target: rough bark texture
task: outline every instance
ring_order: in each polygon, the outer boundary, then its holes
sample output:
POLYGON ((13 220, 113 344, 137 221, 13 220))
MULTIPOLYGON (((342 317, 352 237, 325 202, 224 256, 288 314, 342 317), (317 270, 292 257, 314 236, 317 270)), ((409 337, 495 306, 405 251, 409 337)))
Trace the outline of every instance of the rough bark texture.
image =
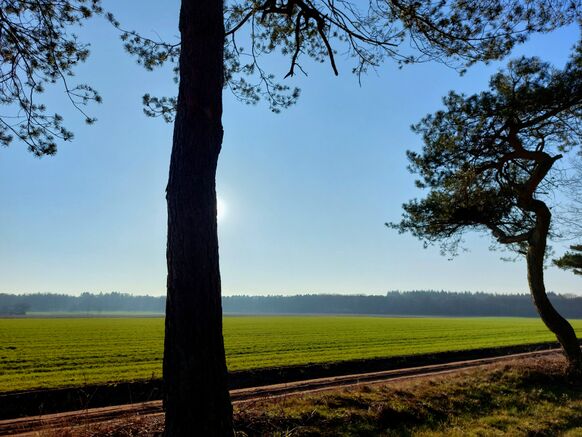
POLYGON ((544 260, 551 217, 550 211, 546 204, 540 200, 532 199, 530 209, 536 213, 536 224, 528 242, 528 249, 526 255, 529 287, 536 308, 545 325, 555 334, 568 360, 571 373, 577 375, 582 374, 582 353, 575 332, 569 322, 557 312, 551 303, 546 293, 543 276, 544 260))
POLYGON ((168 234, 167 257, 168 270, 165 344, 164 353, 164 404, 166 411, 166 436, 232 436, 232 410, 227 385, 227 374, 222 333, 221 289, 219 267, 216 208, 215 173, 223 135, 221 119, 222 113, 223 57, 224 32, 222 0, 182 0, 180 15, 181 48, 180 63, 180 81, 167 195, 168 213, 168 234))

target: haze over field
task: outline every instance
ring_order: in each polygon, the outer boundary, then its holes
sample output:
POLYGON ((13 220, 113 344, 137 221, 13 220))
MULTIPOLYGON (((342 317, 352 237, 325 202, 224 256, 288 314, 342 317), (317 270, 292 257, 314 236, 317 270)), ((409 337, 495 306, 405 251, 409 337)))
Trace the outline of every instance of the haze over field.
MULTIPOLYGON (((469 93, 484 90, 490 75, 506 62, 473 66, 463 78, 447 67, 433 63, 405 67, 402 71, 389 63, 363 79, 361 88, 350 72, 351 64, 339 57, 340 77, 331 79, 328 65, 310 66, 309 78, 300 75, 286 82, 303 90, 299 103, 281 114, 271 114, 265 106, 247 107, 225 92, 225 139, 220 160, 218 177, 222 279, 224 293, 264 294, 269 293, 292 294, 310 292, 345 293, 382 293, 388 289, 420 289, 481 290, 491 292, 521 292, 526 288, 524 263, 504 263, 488 251, 489 239, 471 236, 466 241, 471 251, 449 263, 435 248, 423 250, 420 242, 384 228, 383 222, 398 220, 402 202, 419 195, 406 169, 405 148, 419 149, 422 140, 409 131, 409 125, 441 106, 441 97, 452 88, 469 93)), ((173 127, 144 117, 140 101, 145 92, 160 95, 173 95, 175 86, 168 71, 145 73, 123 51, 116 32, 103 20, 92 20, 78 32, 82 40, 92 41, 92 56, 75 73, 100 90, 105 102, 88 110, 99 119, 95 126, 85 127, 82 117, 64 103, 58 90, 47 92, 48 107, 58 107, 76 136, 73 142, 62 145, 57 156, 35 160, 18 143, 0 152, 0 222, 2 246, 0 253, 0 292, 29 292, 55 290, 65 292, 122 290, 133 293, 163 294, 166 279, 165 256, 166 217, 164 194, 173 127)), ((125 26, 171 39, 176 33, 178 2, 143 1, 138 15, 130 5, 109 0, 103 6, 112 8, 125 26)), ((514 55, 537 55, 561 67, 578 35, 576 25, 537 37, 516 49, 514 55)), ((551 268, 547 272, 547 287, 560 293, 581 293, 580 281, 570 273, 551 268)), ((282 76, 289 66, 285 60, 275 57, 266 63, 270 70, 282 76)), ((556 253, 562 254, 566 241, 555 244, 556 253)))
MULTIPOLYGON (((522 317, 539 317, 528 294, 494 295, 483 293, 456 293, 441 291, 425 291, 403 292, 393 291, 383 295, 343 295, 337 294, 321 295, 311 294, 291 296, 272 295, 268 296, 252 296, 238 295, 221 297, 223 313, 232 315, 243 314, 257 315, 262 314, 340 314, 402 316, 444 316, 467 317, 481 316, 522 317)), ((163 316, 166 306, 166 296, 138 296, 120 293, 105 293, 101 294, 83 293, 79 296, 73 296, 61 294, 35 294, 13 295, 0 293, 0 316, 22 316, 41 317, 64 316, 72 317, 81 315, 96 316, 110 315, 125 316, 154 315, 163 316)), ((582 319, 582 297, 567 296, 550 293, 549 298, 558 311, 567 318, 582 319)))

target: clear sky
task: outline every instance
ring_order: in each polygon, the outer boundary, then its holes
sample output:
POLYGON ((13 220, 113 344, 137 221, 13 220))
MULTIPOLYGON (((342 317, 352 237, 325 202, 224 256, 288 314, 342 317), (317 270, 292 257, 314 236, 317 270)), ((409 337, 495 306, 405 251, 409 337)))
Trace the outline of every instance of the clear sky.
MULTIPOLYGON (((350 71, 351 61, 339 59, 340 77, 334 77, 328 65, 305 62, 309 76, 286 80, 303 91, 297 106, 273 115, 264 104, 245 106, 225 92, 224 123, 225 135, 217 183, 223 210, 219 225, 223 294, 383 293, 389 290, 436 289, 500 292, 526 292, 525 262, 508 263, 500 260, 501 253, 489 252, 490 237, 470 236, 466 245, 470 250, 451 261, 439 254, 438 248, 423 249, 420 241, 385 228, 384 222, 399 220, 402 202, 420 195, 406 169, 405 149, 418 149, 422 142, 408 128, 426 114, 440 108, 441 98, 451 89, 472 93, 486 88, 488 79, 503 63, 472 67, 463 78, 445 66, 432 63, 398 69, 392 61, 362 79, 361 87, 350 71)), ((172 126, 143 116, 140 97, 145 93, 173 95, 176 91, 168 69, 147 73, 124 52, 116 32, 103 19, 96 19, 78 32, 80 38, 91 42, 91 58, 77 70, 76 80, 92 84, 103 95, 104 103, 88 109, 99 121, 90 128, 66 103, 59 88, 45 94, 50 109, 62 113, 75 135, 74 141, 60 145, 58 155, 37 160, 18 143, 0 151, 0 292, 48 292, 117 291, 159 295, 165 292, 165 246, 166 218, 164 192, 168 170, 172 126)), ((140 12, 129 2, 105 2, 126 27, 169 38, 177 36, 178 1, 140 1, 140 12)), ((561 67, 579 35, 575 26, 537 37, 517 49, 514 55, 538 55, 561 67)), ((582 294, 582 280, 552 267, 547 270, 547 287, 558 292, 582 294)), ((289 68, 284 57, 266 61, 267 68, 282 78, 289 68)), ((566 242, 553 245, 558 254, 563 252, 566 242)))

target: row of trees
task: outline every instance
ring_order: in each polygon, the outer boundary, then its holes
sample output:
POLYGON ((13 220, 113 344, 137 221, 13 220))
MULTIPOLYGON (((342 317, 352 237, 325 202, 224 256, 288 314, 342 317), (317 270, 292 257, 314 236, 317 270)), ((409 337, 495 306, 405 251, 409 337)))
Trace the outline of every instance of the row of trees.
MULTIPOLYGON (((288 77, 304 69, 303 60, 328 61, 334 74, 339 73, 335 59, 339 49, 355 59, 354 71, 361 75, 387 58, 402 64, 429 61, 446 62, 462 69, 477 62, 502 58, 534 32, 546 32, 580 19, 579 0, 493 0, 483 1, 377 0, 361 6, 348 0, 244 0, 225 3, 221 0, 181 0, 179 27, 180 40, 170 43, 153 41, 133 32, 122 33, 128 51, 138 57, 150 69, 168 62, 176 62, 178 97, 144 97, 147 112, 175 122, 167 195, 168 207, 168 286, 164 366, 166 426, 167 435, 232 435, 232 411, 226 384, 226 369, 222 336, 215 183, 216 168, 222 141, 222 88, 226 86, 250 104, 265 96, 274 111, 294 103, 299 93, 275 82, 273 76, 261 69, 259 55, 279 51, 289 58, 288 77), (248 44, 240 45, 236 38, 248 39, 248 44), (242 46, 251 48, 248 54, 242 46)), ((34 1, 0 0, 0 103, 14 113, 0 116, 0 141, 7 145, 15 138, 25 143, 35 155, 54 154, 57 140, 70 140, 73 134, 64 128, 60 115, 47 115, 47 109, 37 98, 47 83, 60 83, 77 108, 101 97, 88 85, 71 86, 68 82, 74 67, 88 56, 88 49, 71 34, 71 28, 93 15, 103 13, 99 0, 34 1)), ((542 150, 535 150, 536 158, 528 165, 524 156, 519 157, 517 167, 526 166, 525 172, 531 177, 522 194, 537 208, 531 187, 537 187, 558 155, 541 156, 542 150)), ((545 299, 537 268, 545 250, 544 228, 538 234, 529 257, 534 295, 537 305, 545 299)), ((521 119, 504 112, 498 118, 511 122, 503 130, 513 146, 522 129, 530 130, 535 114, 524 127, 521 119)), ((444 178, 435 177, 439 171, 428 170, 425 183, 433 188, 444 178)), ((491 197, 486 195, 480 212, 489 209, 491 197)), ((464 98, 455 99, 464 120, 464 98)), ((518 237, 497 226, 505 237, 518 237)), ((109 20, 120 29, 120 24, 108 13, 109 20)), ((545 80, 538 83, 543 88, 551 84, 545 80)), ((505 158, 498 173, 505 173, 505 158)), ((494 118, 495 105, 487 113, 494 118)), ((492 174, 494 167, 479 174, 492 174)), ((524 110, 534 109, 533 105, 525 105, 524 110)), ((471 138, 477 138, 476 125, 471 138)), ((488 222, 495 218, 487 213, 488 222)), ((471 180, 469 172, 462 177, 471 180)))
MULTIPOLYGON (((260 296, 233 296, 223 297, 223 308, 226 313, 259 314, 367 314, 401 316, 503 316, 536 317, 536 312, 527 294, 511 295, 495 295, 484 293, 460 293, 437 291, 416 291, 414 292, 390 292, 386 296, 338 295, 260 296)), ((570 297, 550 293, 549 298, 558 310, 567 317, 582 318, 582 297, 570 297)))
POLYGON ((165 296, 137 296, 117 292, 96 294, 85 292, 78 296, 73 296, 64 294, 46 293, 24 294, 17 295, 13 294, 0 294, 0 314, 13 314, 25 312, 139 312, 150 312, 163 314, 165 307, 165 296))
MULTIPOLYGON (((495 295, 483 293, 432 291, 413 291, 411 292, 389 292, 386 296, 363 295, 322 295, 315 294, 288 296, 226 296, 222 298, 222 306, 225 314, 364 314, 404 316, 506 316, 533 317, 537 315, 528 295, 495 295)), ((137 296, 119 293, 102 293, 98 294, 84 293, 79 296, 73 296, 61 294, 34 294, 22 295, 0 294, 0 315, 24 315, 27 311, 36 312, 149 312, 163 314, 165 307, 165 296, 137 296)), ((553 305, 565 316, 575 318, 582 318, 582 297, 565 296, 550 293, 549 297, 553 305)))

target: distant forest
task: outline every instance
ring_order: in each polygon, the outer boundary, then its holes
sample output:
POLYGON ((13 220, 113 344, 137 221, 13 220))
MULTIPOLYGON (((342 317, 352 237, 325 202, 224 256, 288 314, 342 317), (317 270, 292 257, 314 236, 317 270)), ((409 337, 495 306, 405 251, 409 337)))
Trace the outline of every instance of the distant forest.
MULTIPOLYGON (((516 316, 533 317, 537 315, 528 294, 508 295, 496 295, 484 293, 431 291, 412 291, 406 292, 392 291, 384 295, 323 295, 313 294, 289 296, 226 296, 222 298, 224 313, 229 314, 354 314, 412 316, 516 316)), ((114 292, 97 294, 83 293, 79 296, 73 296, 61 294, 0 294, 0 315, 24 315, 30 312, 75 312, 79 313, 144 312, 163 314, 165 306, 165 297, 140 296, 114 292)), ((560 313, 569 318, 582 318, 582 297, 567 296, 550 293, 550 299, 560 313)))

